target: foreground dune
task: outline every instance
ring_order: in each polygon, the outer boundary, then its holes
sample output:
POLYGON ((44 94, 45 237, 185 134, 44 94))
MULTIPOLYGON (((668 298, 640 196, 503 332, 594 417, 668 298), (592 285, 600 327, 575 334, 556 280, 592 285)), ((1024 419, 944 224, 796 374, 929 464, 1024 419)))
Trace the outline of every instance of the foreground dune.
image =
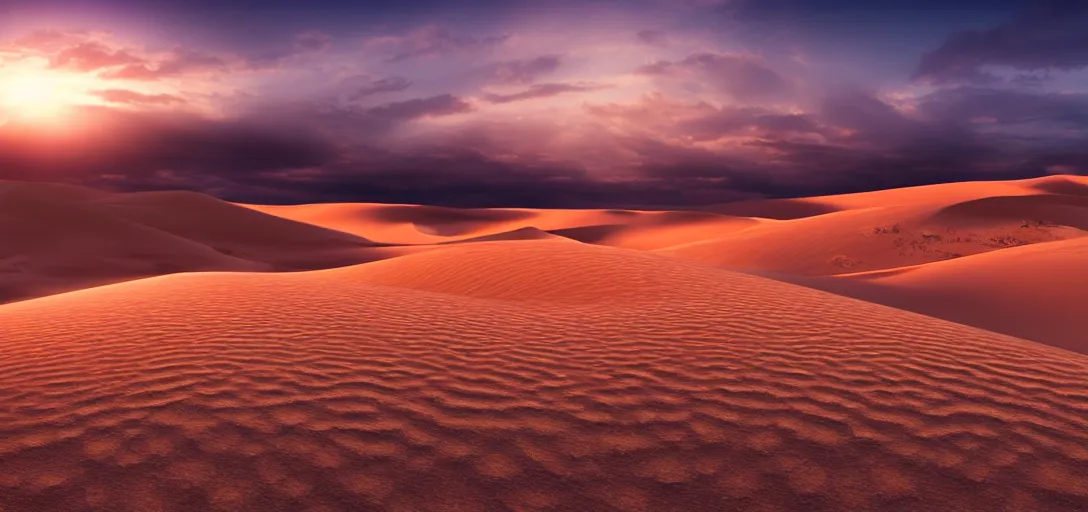
POLYGON ((183 274, 143 280, 0 306, 0 510, 309 510, 559 511, 844 510, 1068 511, 1088 509, 1088 357, 1012 338, 830 294, 655 255, 561 240, 466 243, 360 266, 293 274, 183 274))

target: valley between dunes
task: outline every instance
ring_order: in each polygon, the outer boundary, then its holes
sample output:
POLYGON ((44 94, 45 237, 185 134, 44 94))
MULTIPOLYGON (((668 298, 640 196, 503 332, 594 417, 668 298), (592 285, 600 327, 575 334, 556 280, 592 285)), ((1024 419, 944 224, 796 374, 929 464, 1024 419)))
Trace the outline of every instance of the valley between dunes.
POLYGON ((0 511, 298 510, 483 511, 1088 511, 1088 177, 1054 176, 1024 181, 960 183, 827 197, 733 203, 695 211, 467 209, 381 204, 243 205, 189 192, 112 193, 40 183, 0 182, 0 511))

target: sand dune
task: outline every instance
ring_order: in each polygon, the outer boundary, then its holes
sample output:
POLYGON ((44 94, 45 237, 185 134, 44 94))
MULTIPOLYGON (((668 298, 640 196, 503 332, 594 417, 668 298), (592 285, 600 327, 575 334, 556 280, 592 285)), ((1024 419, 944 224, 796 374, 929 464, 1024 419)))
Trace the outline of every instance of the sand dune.
POLYGON ((264 271, 327 268, 370 261, 397 254, 356 236, 259 213, 206 196, 188 192, 164 192, 129 194, 112 194, 79 187, 34 183, 0 182, 0 303, 127 280, 179 272, 220 270, 227 271, 264 271))
POLYGON ((282 269, 317 269, 360 262, 357 249, 377 245, 359 236, 261 213, 198 193, 180 191, 119 194, 96 200, 96 204, 104 206, 109 213, 209 246, 220 252, 251 260, 265 262, 282 269))
POLYGON ((0 306, 0 506, 5 510, 554 510, 558 511, 827 510, 1080 511, 1088 502, 1088 357, 812 290, 632 251, 553 240, 466 244, 355 267, 305 273, 172 275, 0 306))
POLYGON ((462 209, 415 205, 329 204, 275 206, 242 204, 247 208, 293 220, 354 234, 373 240, 393 244, 437 244, 478 239, 526 229, 535 229, 589 243, 646 250, 696 241, 756 225, 758 220, 691 211, 569 210, 495 209, 462 209))
MULTIPOLYGON (((1043 193, 1020 181, 978 185, 976 194, 1009 193, 1014 183, 1023 193, 1016 195, 997 195, 958 201, 967 195, 968 189, 958 184, 931 186, 923 201, 918 190, 900 195, 919 200, 911 204, 906 198, 889 202, 894 206, 878 206, 844 209, 831 213, 783 221, 765 221, 757 228, 661 249, 661 253, 725 267, 803 275, 828 275, 893 268, 945 260, 1016 246, 1080 237, 1088 234, 1088 200, 1085 196, 1043 193)), ((837 205, 865 206, 869 196, 891 197, 904 190, 836 197, 837 205)), ((1042 183, 1057 183, 1051 179, 1042 183)))
POLYGON ((280 217, 344 232, 388 244, 430 244, 489 235, 532 226, 518 222, 536 217, 532 210, 493 209, 463 209, 418 205, 350 204, 323 204, 279 206, 240 204, 245 207, 280 217))
POLYGON ((1088 238, 1069 240, 1014 248, 943 262, 886 271, 847 275, 835 279, 800 283, 833 292, 1044 343, 1074 351, 1088 354, 1088 318, 1085 314, 1085 306, 1088 302, 1088 238))
POLYGON ((993 181, 949 183, 845 194, 795 199, 758 200, 714 205, 705 209, 720 214, 787 220, 814 216, 837 211, 908 205, 937 204, 950 204, 997 196, 1033 195, 1040 193, 1050 193, 1065 194, 1088 189, 1088 178, 1080 176, 1057 175, 1039 178, 999 182, 993 181))
POLYGON ((4 183, 0 194, 0 302, 43 295, 119 281, 182 271, 211 270, 261 270, 269 268, 266 264, 236 258, 190 240, 112 215, 81 200, 105 196, 86 189, 27 186, 23 184, 4 183))

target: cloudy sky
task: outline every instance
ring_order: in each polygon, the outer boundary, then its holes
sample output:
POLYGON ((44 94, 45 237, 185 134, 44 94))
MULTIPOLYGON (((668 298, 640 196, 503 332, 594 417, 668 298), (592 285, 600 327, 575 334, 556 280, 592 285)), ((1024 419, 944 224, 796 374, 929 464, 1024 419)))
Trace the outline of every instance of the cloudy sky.
POLYGON ((869 0, 444 0, 354 1, 342 0, 0 0, 0 179, 68 182, 119 190, 192 188, 232 200, 274 203, 356 201, 481 206, 574 207, 664 207, 707 204, 748 198, 803 196, 952 181, 1088 173, 1088 3, 1081 1, 869 0))

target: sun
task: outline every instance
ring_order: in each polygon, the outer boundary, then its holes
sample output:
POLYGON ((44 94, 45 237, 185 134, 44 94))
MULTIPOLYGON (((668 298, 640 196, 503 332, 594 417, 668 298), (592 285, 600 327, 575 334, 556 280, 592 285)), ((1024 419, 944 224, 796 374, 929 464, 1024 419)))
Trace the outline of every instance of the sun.
POLYGON ((22 68, 24 69, 5 69, 0 72, 0 116, 25 122, 45 123, 56 122, 65 118, 72 108, 84 102, 88 97, 88 91, 78 79, 64 72, 45 69, 22 68))

